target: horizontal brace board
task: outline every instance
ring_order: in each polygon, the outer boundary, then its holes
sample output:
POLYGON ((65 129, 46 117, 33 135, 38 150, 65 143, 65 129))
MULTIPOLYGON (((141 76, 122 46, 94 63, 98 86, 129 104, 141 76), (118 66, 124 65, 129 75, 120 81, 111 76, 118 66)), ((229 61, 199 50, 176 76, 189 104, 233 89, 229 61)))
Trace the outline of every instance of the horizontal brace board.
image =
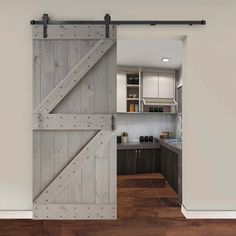
POLYGON ((116 219, 117 213, 117 209, 116 205, 112 204, 106 204, 102 205, 96 204, 48 204, 46 205, 34 205, 33 210, 33 218, 36 219, 74 219, 95 220, 116 219))
POLYGON ((46 114, 50 113, 57 105, 72 89, 83 77, 98 61, 111 47, 111 46, 117 41, 108 39, 106 40, 99 40, 95 45, 79 62, 61 81, 49 94, 42 102, 38 107, 36 107, 33 113, 37 113, 46 114))
POLYGON ((85 165, 89 165, 95 156, 94 154, 99 150, 99 148, 106 144, 110 139, 112 136, 112 131, 102 130, 101 129, 90 141, 69 163, 52 181, 36 199, 33 204, 47 204, 51 202, 53 198, 55 198, 72 180, 85 165))
MULTIPOLYGON (((51 39, 58 40, 81 39, 87 39, 85 40, 94 39, 104 39, 106 38, 105 31, 105 25, 47 25, 47 38, 44 38, 43 31, 43 26, 38 25, 34 25, 33 28, 33 39, 53 40, 51 39)), ((116 27, 111 25, 110 24, 109 37, 111 39, 116 39, 116 27)))
POLYGON ((36 130, 100 130, 102 129, 111 130, 112 126, 112 115, 108 114, 33 114, 33 129, 36 130))

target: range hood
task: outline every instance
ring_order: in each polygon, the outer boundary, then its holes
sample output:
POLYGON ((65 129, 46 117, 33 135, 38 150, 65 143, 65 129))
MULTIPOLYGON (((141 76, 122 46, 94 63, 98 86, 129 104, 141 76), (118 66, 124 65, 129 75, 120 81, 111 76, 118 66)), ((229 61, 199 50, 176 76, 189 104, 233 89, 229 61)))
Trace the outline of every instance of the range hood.
POLYGON ((177 102, 172 98, 143 98, 143 104, 147 106, 177 106, 177 102))

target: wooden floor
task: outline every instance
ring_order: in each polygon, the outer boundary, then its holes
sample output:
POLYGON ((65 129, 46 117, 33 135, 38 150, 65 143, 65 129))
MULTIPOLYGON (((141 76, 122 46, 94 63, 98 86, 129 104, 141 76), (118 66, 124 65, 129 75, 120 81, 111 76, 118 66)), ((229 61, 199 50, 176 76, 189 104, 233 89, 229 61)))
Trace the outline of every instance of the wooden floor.
POLYGON ((158 174, 152 174, 150 175, 128 176, 119 176, 118 181, 118 220, 112 221, 43 221, 21 220, 0 220, 0 236, 236 236, 236 220, 186 220, 181 213, 176 194, 171 187, 166 184, 162 176, 158 174))

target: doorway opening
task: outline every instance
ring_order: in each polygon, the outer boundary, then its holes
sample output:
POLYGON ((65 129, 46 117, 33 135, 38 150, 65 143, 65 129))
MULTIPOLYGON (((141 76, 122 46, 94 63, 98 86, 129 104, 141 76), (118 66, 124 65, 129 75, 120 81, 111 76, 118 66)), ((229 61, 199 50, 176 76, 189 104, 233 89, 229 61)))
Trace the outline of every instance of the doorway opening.
POLYGON ((135 217, 139 216, 155 217, 159 214, 181 214, 180 208, 182 201, 182 102, 183 76, 183 70, 185 38, 169 38, 152 40, 148 39, 137 39, 121 39, 117 41, 117 127, 116 131, 117 137, 117 163, 118 185, 118 217, 122 218, 128 215, 135 217), (131 213, 127 213, 128 208, 131 213))

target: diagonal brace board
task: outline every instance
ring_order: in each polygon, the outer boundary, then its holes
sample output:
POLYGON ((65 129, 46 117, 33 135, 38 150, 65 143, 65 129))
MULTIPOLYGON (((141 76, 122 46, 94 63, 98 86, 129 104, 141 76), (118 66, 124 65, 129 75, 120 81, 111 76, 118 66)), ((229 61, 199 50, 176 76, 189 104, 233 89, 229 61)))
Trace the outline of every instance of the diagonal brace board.
POLYGON ((52 200, 55 197, 70 183, 77 174, 80 169, 84 166, 88 164, 92 161, 94 157, 94 153, 103 145, 104 145, 108 142, 112 135, 112 131, 102 130, 95 135, 95 136, 72 160, 59 174, 46 188, 36 199, 33 204, 49 204, 52 200))
POLYGON ((100 130, 102 129, 111 130, 112 126, 112 115, 110 114, 33 114, 33 129, 36 130, 100 130))
POLYGON ((104 40, 99 40, 95 45, 79 62, 61 81, 49 94, 41 103, 38 107, 35 108, 34 113, 47 114, 51 112, 57 105, 73 88, 83 77, 98 61, 111 47, 116 41, 117 40, 113 40, 108 39, 104 40))

